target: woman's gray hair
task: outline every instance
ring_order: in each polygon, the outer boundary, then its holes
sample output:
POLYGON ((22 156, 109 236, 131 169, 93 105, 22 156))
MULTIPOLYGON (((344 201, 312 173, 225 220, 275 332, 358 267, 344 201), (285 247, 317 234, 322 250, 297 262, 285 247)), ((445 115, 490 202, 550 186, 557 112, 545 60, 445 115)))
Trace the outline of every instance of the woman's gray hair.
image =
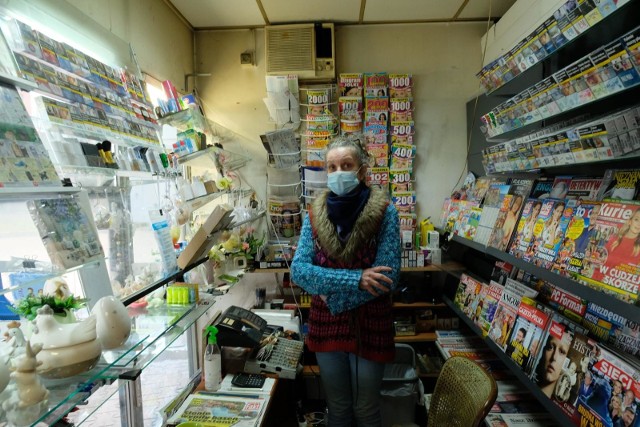
POLYGON ((363 136, 360 134, 350 134, 345 136, 338 136, 334 138, 332 142, 328 144, 327 153, 334 149, 346 147, 354 150, 361 165, 365 165, 370 166, 371 162, 371 157, 367 151, 363 136))

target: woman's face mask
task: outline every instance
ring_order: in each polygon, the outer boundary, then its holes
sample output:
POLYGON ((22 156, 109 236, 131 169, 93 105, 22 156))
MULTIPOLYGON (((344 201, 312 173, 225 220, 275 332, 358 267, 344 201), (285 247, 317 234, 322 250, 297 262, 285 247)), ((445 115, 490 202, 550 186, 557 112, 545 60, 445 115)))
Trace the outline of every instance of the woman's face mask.
POLYGON ((359 180, 357 176, 359 169, 356 171, 337 171, 327 174, 327 185, 330 190, 338 196, 342 196, 350 192, 356 188, 359 184, 359 180))
POLYGON ((350 192, 358 186, 360 182, 358 175, 363 165, 359 163, 356 154, 353 149, 346 147, 341 147, 330 150, 327 154, 327 169, 328 173, 327 180, 327 185, 330 190, 337 195, 341 196, 350 192))

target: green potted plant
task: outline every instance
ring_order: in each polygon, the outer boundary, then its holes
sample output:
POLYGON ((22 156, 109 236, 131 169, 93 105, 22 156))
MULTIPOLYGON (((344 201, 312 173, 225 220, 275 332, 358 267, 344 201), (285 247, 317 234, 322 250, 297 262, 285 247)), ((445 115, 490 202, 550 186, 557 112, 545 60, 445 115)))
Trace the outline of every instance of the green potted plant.
POLYGON ((55 315, 61 323, 75 322, 75 317, 72 311, 85 307, 88 300, 84 298, 78 298, 73 295, 62 297, 47 295, 37 295, 31 294, 17 301, 11 310, 20 316, 29 320, 34 320, 37 315, 37 310, 46 304, 53 310, 55 315))

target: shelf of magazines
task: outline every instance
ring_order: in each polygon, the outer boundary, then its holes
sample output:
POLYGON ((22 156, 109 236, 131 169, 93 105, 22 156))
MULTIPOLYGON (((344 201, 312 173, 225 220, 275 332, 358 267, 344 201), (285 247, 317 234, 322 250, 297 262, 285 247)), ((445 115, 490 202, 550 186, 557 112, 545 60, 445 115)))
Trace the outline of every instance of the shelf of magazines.
POLYGON ((605 43, 579 59, 501 103, 480 118, 484 125, 483 130, 489 142, 497 137, 504 138, 505 135, 547 119, 575 111, 620 94, 629 95, 630 90, 637 88, 640 83, 640 26, 617 38, 607 39, 605 43))
POLYGON ((633 159, 638 158, 640 147, 640 105, 633 106, 597 119, 571 125, 567 124, 554 125, 534 133, 486 148, 482 152, 482 162, 487 174, 510 172, 525 172, 540 169, 546 169, 576 164, 592 164, 633 159))
POLYGON ((588 301, 597 302, 597 304, 610 310, 628 319, 636 319, 640 317, 640 307, 623 301, 613 296, 582 284, 567 277, 559 275, 547 269, 540 267, 516 257, 508 253, 500 251, 495 248, 483 245, 468 239, 455 235, 452 240, 458 243, 480 252, 484 253, 492 257, 508 263, 556 286, 580 297, 588 301))
MULTIPOLYGON (((498 133, 492 134, 485 132, 486 142, 505 142, 527 134, 537 127, 544 127, 547 120, 568 117, 574 117, 579 114, 597 110, 606 110, 615 101, 618 106, 622 106, 637 99, 640 92, 640 73, 636 72, 637 77, 632 83, 617 91, 596 97, 592 95, 584 99, 567 101, 567 106, 563 108, 559 107, 555 100, 551 99, 550 103, 542 104, 530 104, 531 98, 521 98, 525 101, 518 101, 518 105, 506 106, 500 103, 499 108, 506 112, 518 107, 522 107, 523 116, 512 115, 507 120, 511 121, 513 126, 498 133), (554 106, 548 112, 541 114, 539 108, 549 108, 549 104, 554 106)), ((497 122, 505 119, 491 118, 498 115, 494 109, 481 117, 482 123, 497 122)), ((542 81, 549 81, 550 77, 542 81)), ((524 96, 522 93, 515 96, 524 96)))
POLYGON ((563 426, 572 425, 573 423, 567 415, 543 393, 539 387, 532 381, 516 362, 515 362, 491 339, 483 336, 483 331, 465 314, 456 306, 452 300, 447 297, 442 297, 445 303, 474 333, 483 338, 486 344, 497 357, 531 393, 558 423, 563 426))
POLYGON ((623 26, 626 14, 632 14, 631 7, 627 8, 622 12, 617 12, 627 3, 619 2, 615 5, 611 2, 601 2, 597 8, 592 3, 586 2, 579 4, 574 0, 568 0, 557 9, 532 32, 528 36, 521 40, 508 52, 484 66, 476 75, 480 80, 486 94, 489 95, 525 75, 536 65, 541 65, 547 69, 560 55, 567 56, 571 49, 580 49, 583 45, 587 45, 590 40, 596 38, 591 30, 594 26, 603 31, 623 26), (586 34, 592 38, 582 37, 586 34), (611 10, 612 4, 615 9, 611 10))

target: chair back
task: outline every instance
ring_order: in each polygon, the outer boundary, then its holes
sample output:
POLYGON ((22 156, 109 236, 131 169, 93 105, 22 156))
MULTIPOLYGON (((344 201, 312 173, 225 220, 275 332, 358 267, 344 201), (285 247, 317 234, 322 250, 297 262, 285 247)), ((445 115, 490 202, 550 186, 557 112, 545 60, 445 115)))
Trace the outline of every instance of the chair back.
POLYGON ((434 392, 432 396, 428 414, 428 427, 475 427, 479 425, 488 413, 497 397, 497 386, 494 379, 477 363, 464 357, 452 357, 445 362, 437 380, 434 392))

